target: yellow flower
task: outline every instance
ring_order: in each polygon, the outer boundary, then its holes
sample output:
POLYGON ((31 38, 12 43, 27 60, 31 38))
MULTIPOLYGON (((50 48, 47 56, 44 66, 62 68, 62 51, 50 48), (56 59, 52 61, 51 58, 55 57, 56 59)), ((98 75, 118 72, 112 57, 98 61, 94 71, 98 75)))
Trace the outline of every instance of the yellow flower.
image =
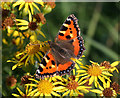
POLYGON ((109 97, 109 98, 117 96, 115 89, 114 91, 113 88, 110 87, 110 82, 108 80, 106 84, 103 84, 103 88, 100 84, 99 87, 100 90, 96 89, 90 90, 92 92, 100 94, 100 96, 105 97, 109 97))
POLYGON ((17 53, 16 57, 11 60, 6 61, 9 62, 17 63, 12 67, 12 71, 13 70, 17 67, 20 67, 21 68, 24 64, 25 66, 28 65, 28 61, 30 61, 31 64, 34 64, 35 61, 34 58, 36 56, 40 63, 41 61, 41 59, 45 54, 48 50, 49 48, 49 46, 47 42, 33 41, 35 42, 30 42, 26 47, 25 51, 21 52, 22 53, 17 53))
POLYGON ((33 15, 35 8, 34 10, 34 6, 38 11, 40 11, 39 7, 36 5, 39 4, 43 6, 44 6, 43 3, 45 3, 41 0, 19 0, 13 4, 13 7, 15 7, 19 5, 19 10, 20 10, 24 7, 25 14, 26 12, 29 13, 29 18, 31 17, 31 13, 33 15))
POLYGON ((56 92, 59 90, 59 86, 56 87, 57 84, 52 82, 53 81, 49 78, 46 78, 42 80, 39 81, 31 78, 32 79, 28 79, 35 82, 38 84, 26 84, 27 86, 31 86, 36 88, 31 92, 30 91, 29 96, 49 96, 50 97, 52 95, 57 96, 61 96, 56 92))
POLYGON ((119 65, 120 61, 116 61, 111 64, 109 63, 111 62, 105 61, 101 63, 100 66, 104 66, 109 72, 113 72, 114 70, 118 71, 116 72, 119 73, 118 68, 117 70, 116 66, 119 65))
POLYGON ((114 91, 115 90, 117 94, 120 94, 120 85, 118 83, 114 82, 113 82, 111 86, 111 89, 112 87, 114 91))
POLYGON ((10 16, 10 17, 5 18, 2 24, 3 24, 3 28, 4 27, 7 29, 8 33, 11 33, 13 30, 10 29, 15 25, 15 17, 10 16))
MULTIPOLYGON (((21 68, 25 63, 26 58, 25 60, 24 58, 21 62, 20 60, 24 55, 25 54, 21 54, 23 55, 15 56, 16 57, 11 59, 13 60, 7 60, 7 62, 11 62, 16 63, 12 68, 13 71, 16 67, 21 68)), ((20 54, 20 52, 17 52, 16 55, 20 54)))
POLYGON ((45 36, 43 32, 42 32, 39 24, 30 20, 30 22, 25 20, 20 19, 16 19, 17 22, 20 22, 15 24, 19 26, 19 30, 23 30, 21 31, 26 30, 26 34, 27 33, 31 35, 36 35, 36 33, 37 31, 37 34, 41 34, 44 38, 45 36))
MULTIPOLYGON (((55 83, 62 86, 58 87, 61 88, 57 91, 59 92, 63 92, 65 93, 61 96, 66 96, 67 95, 72 96, 76 96, 80 95, 84 96, 84 93, 88 93, 90 91, 88 89, 92 87, 88 86, 83 86, 84 82, 79 82, 79 76, 78 78, 76 74, 76 76, 72 75, 71 76, 70 75, 68 79, 62 78, 62 77, 58 79, 57 77, 57 81, 55 79, 55 83), (58 80, 62 82, 63 83, 58 82, 57 83, 58 80)), ((56 78, 55 76, 54 78, 56 78)))
POLYGON ((4 38, 3 37, 2 42, 7 45, 8 45, 8 43, 6 39, 4 38))
POLYGON ((32 85, 31 87, 25 86, 25 91, 27 92, 23 93, 17 86, 16 90, 17 89, 20 94, 20 95, 12 93, 12 95, 18 98, 19 97, 23 97, 27 98, 29 95, 29 94, 32 90, 32 85))
POLYGON ((83 81, 83 82, 87 81, 85 82, 89 81, 89 85, 90 85, 94 82, 95 83, 95 87, 97 87, 99 82, 99 79, 103 84, 107 84, 105 83, 105 79, 106 79, 111 82, 111 79, 110 81, 109 77, 114 75, 110 74, 108 71, 107 72, 105 68, 100 66, 98 63, 90 61, 92 64, 93 65, 84 65, 86 66, 82 65, 79 67, 83 68, 77 71, 79 74, 78 76, 81 76, 80 82, 83 81))
POLYGON ((10 10, 10 8, 11 2, 4 2, 4 0, 3 0, 1 4, 2 9, 5 9, 10 10))

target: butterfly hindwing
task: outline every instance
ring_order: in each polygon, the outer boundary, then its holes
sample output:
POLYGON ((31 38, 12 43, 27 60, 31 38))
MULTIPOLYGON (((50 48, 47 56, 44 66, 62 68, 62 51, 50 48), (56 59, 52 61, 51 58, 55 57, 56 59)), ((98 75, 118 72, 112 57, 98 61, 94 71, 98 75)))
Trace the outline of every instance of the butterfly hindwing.
POLYGON ((50 50, 43 58, 43 59, 38 68, 36 71, 36 77, 39 78, 48 77, 52 76, 56 74, 57 66, 55 60, 53 56, 50 52, 50 50))
POLYGON ((57 66, 58 67, 57 70, 56 74, 62 76, 60 75, 65 75, 66 73, 70 73, 70 72, 74 67, 75 63, 72 61, 70 61, 64 64, 62 64, 58 63, 57 66))

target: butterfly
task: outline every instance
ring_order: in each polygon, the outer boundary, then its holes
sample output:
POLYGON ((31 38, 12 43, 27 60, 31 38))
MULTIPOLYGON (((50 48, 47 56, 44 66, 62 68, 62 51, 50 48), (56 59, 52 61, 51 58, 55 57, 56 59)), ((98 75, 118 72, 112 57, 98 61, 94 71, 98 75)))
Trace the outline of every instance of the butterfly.
POLYGON ((82 56, 83 52, 85 49, 84 45, 84 41, 82 37, 80 35, 80 29, 78 23, 78 19, 73 15, 75 14, 71 14, 71 15, 67 17, 67 18, 61 27, 58 34, 55 39, 55 42, 53 42, 49 41, 50 49, 45 55, 42 60, 37 70, 36 71, 36 78, 44 79, 42 78, 47 77, 51 77, 57 75, 62 75, 69 74, 72 69, 73 69, 75 65, 75 61, 70 58, 73 58, 78 59, 82 56))

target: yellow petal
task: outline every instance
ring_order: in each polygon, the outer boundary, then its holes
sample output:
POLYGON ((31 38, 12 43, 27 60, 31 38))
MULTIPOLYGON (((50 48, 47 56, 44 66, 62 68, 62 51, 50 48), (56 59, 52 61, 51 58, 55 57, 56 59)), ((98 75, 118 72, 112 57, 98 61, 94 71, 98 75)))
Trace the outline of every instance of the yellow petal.
POLYGON ((25 12, 29 11, 28 10, 28 3, 25 3, 25 12))
POLYGON ((77 63, 83 66, 83 64, 78 60, 76 60, 77 63))
MULTIPOLYGON (((87 93, 90 91, 88 90, 84 88, 84 89, 81 90, 82 92, 87 93)), ((90 88, 92 88, 91 86, 90 88)))
POLYGON ((20 19, 16 19, 16 21, 23 23, 28 25, 29 22, 25 20, 20 19))
POLYGON ((73 90, 70 90, 70 96, 74 95, 73 94, 73 90))
POLYGON ((89 80, 89 84, 87 85, 91 85, 93 83, 95 76, 91 76, 89 80))
POLYGON ((61 82, 54 82, 56 83, 51 84, 55 86, 56 85, 60 84, 61 85, 65 85, 61 82))
POLYGON ((105 78, 106 79, 111 82, 110 78, 106 76, 101 74, 101 76, 105 78))
POLYGON ((85 80, 79 83, 79 85, 82 85, 86 83, 87 81, 88 83, 88 79, 85 80))
POLYGON ((109 76, 114 76, 108 72, 102 72, 102 74, 109 76))
POLYGON ((116 61, 112 63, 111 66, 113 67, 117 66, 120 62, 120 61, 116 61))
POLYGON ((28 8, 29 18, 29 22, 33 21, 32 20, 32 16, 28 8))
POLYGON ((39 7, 33 2, 32 1, 32 5, 39 11, 40 11, 39 7))
POLYGON ((21 4, 23 2, 19 2, 19 1, 15 3, 14 2, 13 7, 17 7, 16 6, 21 4))
POLYGON ((16 94, 11 94, 16 97, 20 97, 20 96, 16 94))
POLYGON ((54 87, 53 90, 55 91, 65 89, 67 87, 59 86, 58 87, 54 87))
POLYGON ((55 96, 61 96, 57 93, 52 91, 51 93, 55 96))
POLYGON ((78 83, 80 83, 82 80, 87 78, 91 76, 89 75, 82 77, 79 81, 78 83))
POLYGON ((32 53, 30 60, 31 58, 31 64, 35 65, 34 64, 34 55, 32 53))
MULTIPOLYGON (((84 78, 87 74, 88 76, 88 73, 84 73, 84 74, 77 75, 76 77, 77 77, 84 76, 84 78)), ((82 78, 83 78, 83 77, 82 77, 82 78)))
POLYGON ((102 91, 95 89, 89 91, 100 94, 102 93, 102 91))
POLYGON ((34 79, 30 78, 29 78, 29 80, 35 81, 36 83, 40 82, 34 79))
MULTIPOLYGON (((45 39, 46 37, 42 31, 39 31, 40 35, 41 34, 45 39)), ((38 32, 38 29, 37 30, 38 32)))
POLYGON ((26 66, 28 62, 30 57, 31 57, 29 54, 25 62, 25 66, 26 66))
POLYGON ((45 94, 45 96, 49 96, 49 98, 53 98, 51 96, 51 94, 45 94))
POLYGON ((32 16, 33 14, 33 7, 31 3, 29 3, 29 5, 31 10, 32 16))
POLYGON ((35 93, 40 90, 36 89, 32 91, 27 95, 30 96, 30 95, 35 93))
POLYGON ((78 73, 86 73, 86 70, 77 70, 78 73))
POLYGON ((35 54, 35 55, 38 59, 41 63, 41 61, 40 56, 36 53, 35 54))
POLYGON ((73 69, 73 74, 75 77, 75 69, 73 69))
POLYGON ((80 90, 87 88, 92 88, 89 86, 78 86, 77 89, 80 90))
POLYGON ((21 95, 22 96, 24 96, 24 94, 17 86, 16 90, 17 89, 21 95))
POLYGON ((82 68, 88 70, 88 68, 84 66, 80 66, 80 68, 82 68))
POLYGON ((66 91, 62 96, 65 96, 69 94, 70 92, 70 90, 66 91))
POLYGON ((16 68, 18 65, 19 64, 15 64, 12 68, 12 70, 16 69, 16 68))
POLYGON ((39 90, 38 92, 35 93, 34 96, 39 96, 40 94, 39 90))
POLYGON ((76 88, 75 91, 75 92, 80 95, 84 96, 84 94, 79 92, 76 88))
POLYGON ((77 63, 75 65, 76 69, 80 69, 77 63))
POLYGON ((43 6, 44 6, 44 2, 41 0, 39 0, 39 3, 38 0, 34 0, 34 2, 35 2, 43 6))
POLYGON ((10 26, 7 27, 8 33, 11 33, 10 26))
POLYGON ((28 26, 23 26, 18 28, 21 30, 25 30, 28 29, 28 26))
POLYGON ((105 83, 105 79, 103 77, 99 76, 97 77, 104 83, 105 83))
MULTIPOLYGON (((53 79, 57 79, 63 81, 63 78, 60 76, 55 76, 51 78, 53 79)), ((64 81, 67 81, 65 78, 64 81)))
POLYGON ((104 88, 100 85, 98 85, 101 91, 102 90, 103 92, 104 88))
POLYGON ((24 6, 25 2, 22 2, 19 7, 19 9, 20 11, 23 6, 24 6))
POLYGON ((110 86, 110 82, 108 80, 107 82, 107 88, 111 87, 110 86))
POLYGON ((41 52, 38 52, 38 53, 42 58, 43 56, 41 52))
POLYGON ((37 84, 26 84, 24 85, 28 86, 26 85, 31 86, 37 87, 37 84))
POLYGON ((27 23, 28 24, 21 22, 23 23, 18 23, 15 25, 22 26, 27 26, 29 24, 27 23))
POLYGON ((20 55, 24 54, 24 52, 22 52, 18 54, 17 53, 16 58, 19 58, 20 55))

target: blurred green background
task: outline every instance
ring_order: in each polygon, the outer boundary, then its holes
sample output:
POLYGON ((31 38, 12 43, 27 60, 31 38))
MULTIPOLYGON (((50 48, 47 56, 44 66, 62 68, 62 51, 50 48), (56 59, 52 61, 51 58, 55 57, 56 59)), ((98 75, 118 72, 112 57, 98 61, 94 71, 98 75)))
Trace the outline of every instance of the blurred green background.
MULTIPOLYGON (((108 61, 111 63, 117 60, 120 60, 120 50, 119 52, 120 47, 119 43, 120 41, 119 39, 120 35, 118 32, 119 29, 120 31, 120 17, 119 19, 120 13, 120 3, 116 2, 110 3, 106 3, 80 2, 56 2, 56 6, 52 11, 52 12, 46 15, 45 16, 46 20, 46 24, 44 26, 43 24, 42 30, 46 36, 46 39, 43 39, 43 37, 39 36, 39 40, 50 40, 54 41, 54 39, 56 36, 61 26, 65 20, 70 14, 74 14, 78 19, 79 26, 81 30, 81 36, 83 37, 86 50, 84 52, 85 58, 83 58, 83 63, 86 64, 90 64, 89 61, 90 60, 100 63, 106 60, 107 61, 108 61)), ((18 80, 19 82, 21 77, 17 74, 23 72, 19 69, 18 68, 14 71, 10 70, 13 65, 13 63, 8 63, 6 62, 7 60, 12 58, 14 56, 8 55, 10 54, 14 51, 16 47, 14 47, 3 45, 2 55, 3 55, 2 61, 3 71, 2 75, 3 77, 3 92, 6 96, 7 91, 9 93, 11 93, 10 88, 7 88, 4 83, 5 83, 6 77, 9 75, 13 75, 16 77, 18 77, 18 80)), ((113 82, 114 81, 120 82, 120 75, 116 74, 116 72, 114 72, 113 82)), ((116 67, 118 68, 120 72, 120 66, 116 67)))

